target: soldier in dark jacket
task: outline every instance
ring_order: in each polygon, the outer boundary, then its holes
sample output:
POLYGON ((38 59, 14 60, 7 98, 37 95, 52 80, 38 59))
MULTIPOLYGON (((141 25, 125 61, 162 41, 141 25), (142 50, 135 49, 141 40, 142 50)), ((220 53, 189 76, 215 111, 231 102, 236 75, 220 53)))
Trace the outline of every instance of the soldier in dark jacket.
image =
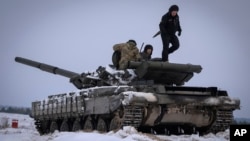
POLYGON ((169 9, 169 11, 164 15, 162 17, 160 24, 159 24, 161 35, 163 46, 162 57, 162 61, 168 61, 168 54, 172 53, 179 48, 179 42, 178 38, 175 34, 178 30, 178 36, 180 36, 182 30, 180 26, 179 17, 177 13, 178 13, 179 9, 177 5, 172 5, 169 9), (170 48, 169 45, 171 42, 172 46, 170 48))
POLYGON ((141 60, 145 60, 146 61, 151 59, 151 57, 153 50, 153 46, 149 44, 147 44, 144 48, 143 52, 140 53, 141 57, 141 60))

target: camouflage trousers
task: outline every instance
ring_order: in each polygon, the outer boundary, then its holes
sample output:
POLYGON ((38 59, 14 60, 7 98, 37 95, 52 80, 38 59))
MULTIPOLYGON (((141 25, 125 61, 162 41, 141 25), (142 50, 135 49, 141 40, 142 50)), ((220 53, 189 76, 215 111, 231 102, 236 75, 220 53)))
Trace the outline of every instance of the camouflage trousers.
POLYGON ((125 60, 121 60, 119 63, 119 69, 122 70, 126 69, 128 65, 128 61, 125 60))

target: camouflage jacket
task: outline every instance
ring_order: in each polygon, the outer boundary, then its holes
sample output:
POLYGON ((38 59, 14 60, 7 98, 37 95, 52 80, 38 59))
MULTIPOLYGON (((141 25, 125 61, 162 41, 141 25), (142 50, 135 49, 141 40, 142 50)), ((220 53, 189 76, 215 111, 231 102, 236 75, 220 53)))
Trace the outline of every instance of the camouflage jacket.
POLYGON ((114 45, 113 48, 114 51, 120 51, 121 53, 121 58, 119 62, 120 69, 125 69, 127 66, 127 62, 130 61, 139 61, 141 57, 139 53, 139 51, 137 47, 132 43, 128 42, 130 43, 122 43, 114 45))

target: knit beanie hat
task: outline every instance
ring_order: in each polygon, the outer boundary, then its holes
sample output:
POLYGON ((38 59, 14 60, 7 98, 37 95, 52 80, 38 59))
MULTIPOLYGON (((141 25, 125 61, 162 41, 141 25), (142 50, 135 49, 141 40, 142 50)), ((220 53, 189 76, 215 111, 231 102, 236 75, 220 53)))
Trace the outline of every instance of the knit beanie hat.
POLYGON ((177 5, 173 5, 169 8, 169 12, 175 11, 179 11, 179 7, 177 5))
POLYGON ((128 42, 127 40, 127 43, 131 42, 135 44, 135 47, 137 45, 136 41, 132 39, 131 38, 128 42))

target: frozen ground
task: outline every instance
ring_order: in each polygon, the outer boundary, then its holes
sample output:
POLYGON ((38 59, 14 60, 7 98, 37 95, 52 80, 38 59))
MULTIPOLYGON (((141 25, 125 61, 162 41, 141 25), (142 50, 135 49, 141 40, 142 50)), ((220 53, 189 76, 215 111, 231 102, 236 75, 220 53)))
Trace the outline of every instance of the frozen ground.
POLYGON ((107 133, 98 133, 97 131, 91 132, 85 132, 81 131, 77 132, 60 132, 62 133, 56 132, 51 134, 40 136, 38 132, 37 132, 33 123, 33 119, 26 115, 0 113, 0 124, 3 124, 2 121, 7 118, 9 126, 8 128, 0 129, 0 141, 70 141, 83 141, 81 140, 88 141, 129 141, 222 141, 229 140, 229 130, 215 134, 210 134, 203 136, 199 136, 198 134, 188 135, 183 135, 177 136, 173 135, 169 136, 159 135, 146 134, 139 132, 134 128, 128 126, 116 132, 111 131, 107 133), (11 128, 13 118, 18 120, 18 128, 11 128))

